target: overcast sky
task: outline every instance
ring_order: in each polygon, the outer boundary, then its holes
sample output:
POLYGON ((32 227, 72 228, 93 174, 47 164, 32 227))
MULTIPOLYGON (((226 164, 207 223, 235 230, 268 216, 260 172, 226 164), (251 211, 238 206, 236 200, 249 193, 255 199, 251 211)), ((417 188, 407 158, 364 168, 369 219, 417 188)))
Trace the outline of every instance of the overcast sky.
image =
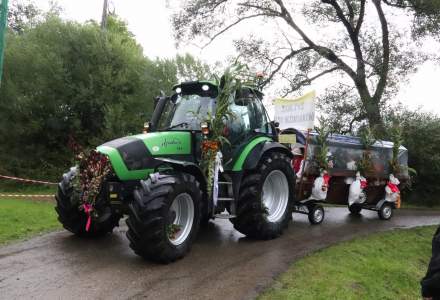
MULTIPOLYGON (((182 46, 177 50, 174 40, 170 20, 172 12, 167 6, 167 0, 150 0, 146 1, 134 0, 110 0, 110 8, 126 21, 130 30, 134 33, 139 43, 143 46, 145 54, 150 57, 171 57, 178 53, 188 52, 210 63, 224 60, 227 56, 235 54, 232 44, 233 37, 230 33, 209 46, 202 51, 195 46, 182 46)), ((409 84, 405 85, 396 98, 412 109, 421 109, 428 112, 434 112, 440 115, 440 94, 439 90, 440 74, 440 67, 428 61, 420 67, 419 72, 410 77, 409 84)), ((62 18, 74 20, 81 22, 92 19, 99 21, 101 17, 103 0, 58 0, 57 2, 63 9, 62 18)), ((42 10, 48 9, 50 0, 33 0, 42 10)), ((321 87, 311 86, 319 93, 321 87)))

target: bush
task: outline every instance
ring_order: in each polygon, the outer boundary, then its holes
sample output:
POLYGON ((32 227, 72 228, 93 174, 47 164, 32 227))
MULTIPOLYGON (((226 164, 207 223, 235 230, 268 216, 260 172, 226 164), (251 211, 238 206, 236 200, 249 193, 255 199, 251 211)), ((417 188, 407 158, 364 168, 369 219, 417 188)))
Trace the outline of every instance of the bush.
POLYGON ((440 186, 439 182, 440 178, 440 118, 432 114, 417 112, 404 111, 398 116, 398 120, 402 129, 403 145, 408 149, 409 155, 409 160, 408 165, 417 171, 417 175, 413 178, 413 182, 411 190, 405 192, 405 199, 409 201, 431 206, 440 204, 440 186))
POLYGON ((19 32, 10 31, 7 36, 7 45, 5 53, 4 76, 0 92, 0 172, 12 175, 56 180, 72 163, 72 154, 67 145, 71 135, 84 147, 95 147, 103 142, 126 135, 140 133, 144 122, 150 118, 153 107, 153 98, 162 91, 170 91, 172 86, 177 83, 179 77, 190 76, 191 72, 208 71, 207 66, 187 55, 182 58, 159 60, 151 60, 144 56, 142 48, 128 30, 126 24, 115 17, 110 17, 106 31, 102 31, 96 22, 88 22, 84 24, 61 20, 57 15, 48 14, 38 23, 23 27, 19 32), (185 70, 185 74, 179 76, 179 69, 185 70))

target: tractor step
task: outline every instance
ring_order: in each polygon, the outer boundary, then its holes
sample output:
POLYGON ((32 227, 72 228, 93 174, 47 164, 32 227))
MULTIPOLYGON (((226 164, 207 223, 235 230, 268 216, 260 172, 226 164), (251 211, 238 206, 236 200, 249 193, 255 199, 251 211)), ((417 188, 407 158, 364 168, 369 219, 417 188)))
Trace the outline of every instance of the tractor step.
POLYGON ((215 218, 224 219, 229 219, 237 217, 235 216, 237 215, 233 215, 226 213, 221 213, 219 214, 215 214, 214 216, 215 218))
POLYGON ((218 197, 218 199, 217 197, 218 201, 234 201, 234 198, 230 197, 218 197))
POLYGON ((221 181, 223 182, 218 182, 218 184, 231 185, 232 185, 232 182, 229 182, 225 181, 227 182, 221 181))

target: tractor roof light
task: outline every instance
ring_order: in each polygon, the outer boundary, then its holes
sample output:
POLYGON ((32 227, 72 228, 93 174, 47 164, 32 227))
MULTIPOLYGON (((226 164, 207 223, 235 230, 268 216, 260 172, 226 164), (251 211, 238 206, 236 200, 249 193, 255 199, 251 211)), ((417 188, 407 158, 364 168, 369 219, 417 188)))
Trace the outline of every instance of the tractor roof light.
POLYGON ((209 91, 209 86, 207 84, 203 84, 205 85, 202 85, 202 90, 206 92, 207 91, 209 91))

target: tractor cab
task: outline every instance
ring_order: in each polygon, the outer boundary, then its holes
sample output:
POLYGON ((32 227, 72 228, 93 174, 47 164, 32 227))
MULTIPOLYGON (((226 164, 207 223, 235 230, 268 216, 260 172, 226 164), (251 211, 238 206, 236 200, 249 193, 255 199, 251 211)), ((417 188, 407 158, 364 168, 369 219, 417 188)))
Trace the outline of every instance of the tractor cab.
MULTIPOLYGON (((174 94, 170 97, 163 97, 158 99, 151 124, 154 131, 162 132, 165 131, 187 131, 192 132, 195 143, 196 156, 200 160, 200 143, 202 139, 202 131, 201 124, 209 121, 215 114, 217 102, 218 90, 218 86, 208 81, 198 81, 179 84, 173 87, 174 94)), ((222 134, 229 142, 224 144, 222 150, 226 163, 226 167, 232 167, 233 157, 251 140, 259 136, 267 136, 276 140, 276 130, 274 125, 269 119, 267 112, 262 103, 263 94, 259 91, 250 87, 243 87, 234 97, 230 99, 229 108, 232 116, 224 120, 224 126, 222 134)))

